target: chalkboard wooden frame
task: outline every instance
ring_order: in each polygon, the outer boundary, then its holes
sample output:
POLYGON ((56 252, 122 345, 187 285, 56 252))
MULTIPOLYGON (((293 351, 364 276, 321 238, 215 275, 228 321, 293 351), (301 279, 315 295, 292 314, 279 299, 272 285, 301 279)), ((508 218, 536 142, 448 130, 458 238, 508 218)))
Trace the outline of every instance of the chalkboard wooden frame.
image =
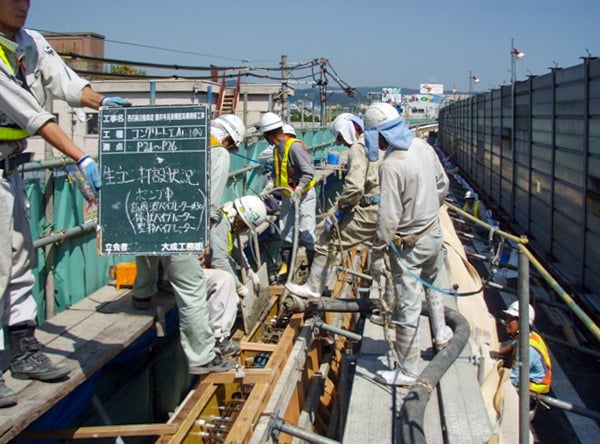
POLYGON ((208 228, 210 185, 208 177, 210 169, 208 108, 204 105, 167 105, 163 106, 140 106, 124 108, 101 108, 100 113, 99 144, 99 166, 103 183, 99 193, 99 214, 97 244, 99 255, 150 255, 201 254, 208 239, 208 228))

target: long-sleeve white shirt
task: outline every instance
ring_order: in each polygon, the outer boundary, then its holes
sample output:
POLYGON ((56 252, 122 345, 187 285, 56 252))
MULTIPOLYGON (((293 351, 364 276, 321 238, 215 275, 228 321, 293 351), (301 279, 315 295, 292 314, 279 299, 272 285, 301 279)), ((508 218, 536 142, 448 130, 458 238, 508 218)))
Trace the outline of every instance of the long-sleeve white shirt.
POLYGON ((440 206, 449 190, 449 180, 433 148, 422 139, 414 138, 408 150, 387 150, 380 168, 380 187, 381 201, 379 206, 376 236, 376 245, 389 245, 392 241, 396 232, 403 235, 421 232, 437 218, 440 206))

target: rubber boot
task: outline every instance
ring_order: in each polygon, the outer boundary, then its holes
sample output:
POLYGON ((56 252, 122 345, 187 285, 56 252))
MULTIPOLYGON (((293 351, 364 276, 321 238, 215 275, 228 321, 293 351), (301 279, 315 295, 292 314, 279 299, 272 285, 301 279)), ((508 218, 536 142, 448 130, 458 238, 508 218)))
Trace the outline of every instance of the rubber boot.
POLYGON ((17 404, 16 393, 11 389, 7 386, 2 375, 0 375, 0 408, 9 407, 17 404))
POLYGON ((381 370, 376 372, 375 380, 386 385, 399 386, 408 386, 415 383, 419 372, 418 368, 420 356, 420 351, 418 331, 418 327, 412 327, 396 325, 396 340, 394 344, 396 353, 399 360, 397 369, 391 370, 381 370))
POLYGON ((296 296, 304 298, 312 297, 317 298, 321 296, 326 285, 329 269, 329 256, 317 253, 316 255, 313 250, 314 258, 308 279, 304 285, 300 285, 292 283, 288 283, 284 286, 289 292, 296 296))
POLYGON ((12 376, 18 379, 35 379, 44 381, 60 379, 66 377, 70 371, 66 366, 53 364, 48 357, 40 351, 43 345, 35 338, 34 333, 35 327, 30 326, 28 327, 16 327, 9 328, 9 338, 11 353, 11 360, 10 365, 12 376))
POLYGON ((432 329, 434 337, 434 342, 436 350, 440 350, 447 347, 453 335, 453 331, 446 325, 443 300, 443 296, 440 292, 430 289, 426 289, 425 294, 428 307, 429 319, 432 329))
POLYGON ((289 270, 291 259, 292 248, 288 246, 282 246, 281 253, 281 264, 280 269, 278 273, 277 279, 280 284, 287 282, 287 277, 290 270, 289 270))

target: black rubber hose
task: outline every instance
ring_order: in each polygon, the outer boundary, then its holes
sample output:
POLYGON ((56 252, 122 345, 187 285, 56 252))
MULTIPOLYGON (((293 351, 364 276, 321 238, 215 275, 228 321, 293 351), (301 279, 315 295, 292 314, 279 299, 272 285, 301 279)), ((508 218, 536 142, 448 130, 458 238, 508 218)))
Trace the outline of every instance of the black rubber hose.
MULTIPOLYGON (((418 378, 423 384, 418 383, 413 386, 405 398, 399 413, 399 432, 396 439, 396 443, 408 443, 427 444, 424 432, 424 415, 426 406, 431 394, 429 388, 433 389, 438 384, 440 379, 461 353, 467 342, 470 334, 470 328, 467 320, 457 311, 445 306, 445 314, 446 324, 453 330, 454 334, 448 346, 437 353, 421 373, 418 378)), ((429 315, 425 301, 422 306, 422 315, 429 315)))

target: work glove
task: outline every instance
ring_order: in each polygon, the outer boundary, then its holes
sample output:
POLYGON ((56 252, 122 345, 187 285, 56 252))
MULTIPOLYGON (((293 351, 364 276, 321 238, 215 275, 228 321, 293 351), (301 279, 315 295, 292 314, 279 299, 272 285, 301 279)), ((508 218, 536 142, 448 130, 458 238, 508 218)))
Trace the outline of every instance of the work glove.
POLYGON ((121 97, 113 97, 103 96, 100 101, 100 106, 113 107, 129 107, 132 105, 131 104, 128 100, 121 97))
POLYGON ((490 350, 489 353, 491 359, 497 360, 501 359, 501 357, 498 351, 492 350, 490 350))
POLYGON ((102 186, 102 181, 99 172, 97 163, 87 154, 77 161, 77 165, 80 170, 83 174, 88 182, 91 186, 96 195, 98 191, 102 186))
POLYGON ((384 254, 385 245, 382 245, 378 247, 373 246, 371 257, 371 263, 369 271, 370 274, 375 281, 379 281, 382 275, 386 274, 386 266, 384 254))
POLYGON ((296 202, 300 203, 302 198, 302 190, 300 187, 296 187, 292 193, 290 198, 293 203, 297 203, 296 202))
POLYGON ((272 181, 268 181, 265 185, 264 189, 263 190, 259 195, 259 196, 262 200, 266 200, 270 197, 272 193, 271 193, 274 188, 274 185, 272 181))
POLYGON ((335 207, 328 214, 327 218, 325 220, 325 231, 330 232, 334 225, 335 225, 340 222, 345 214, 345 212, 343 212, 335 207))
POLYGON ((236 291, 240 298, 244 298, 249 295, 249 290, 246 286, 242 284, 238 284, 236 288, 236 291))
POLYGON ((260 285, 260 279, 257 273, 256 273, 251 269, 249 269, 247 274, 248 276, 253 282, 256 288, 257 287, 260 285))

